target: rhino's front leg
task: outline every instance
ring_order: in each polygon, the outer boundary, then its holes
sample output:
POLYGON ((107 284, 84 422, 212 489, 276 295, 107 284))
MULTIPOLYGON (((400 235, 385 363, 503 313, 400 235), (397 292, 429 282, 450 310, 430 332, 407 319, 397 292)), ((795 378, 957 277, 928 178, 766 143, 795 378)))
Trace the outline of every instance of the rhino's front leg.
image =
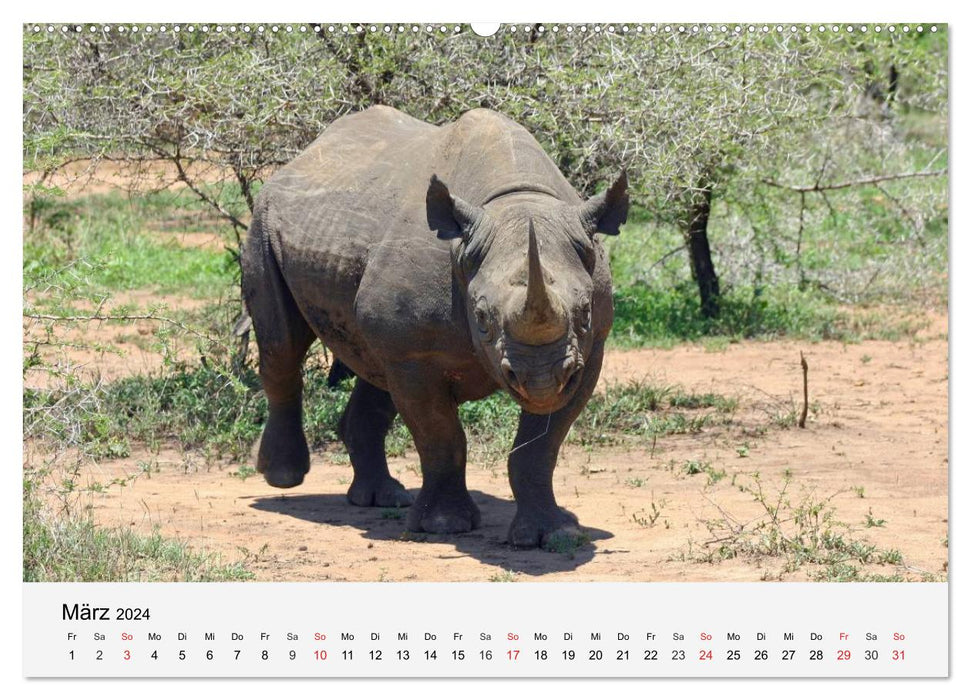
POLYGON ((508 543, 518 547, 545 547, 560 537, 574 540, 581 535, 576 517, 558 506, 554 497, 552 479, 560 447, 570 428, 590 398, 598 380, 603 358, 603 343, 596 346, 589 357, 581 383, 571 401, 561 409, 548 416, 530 414, 522 410, 512 453, 508 461, 509 478, 517 505, 517 511, 508 533, 508 543))
POLYGON ((423 483, 417 498, 407 514, 407 529, 414 532, 449 533, 467 532, 478 527, 481 519, 479 510, 468 492, 466 484, 466 438, 458 417, 457 405, 445 383, 428 377, 427 372, 418 366, 402 368, 388 379, 392 396, 402 418, 411 433, 420 457, 423 483))

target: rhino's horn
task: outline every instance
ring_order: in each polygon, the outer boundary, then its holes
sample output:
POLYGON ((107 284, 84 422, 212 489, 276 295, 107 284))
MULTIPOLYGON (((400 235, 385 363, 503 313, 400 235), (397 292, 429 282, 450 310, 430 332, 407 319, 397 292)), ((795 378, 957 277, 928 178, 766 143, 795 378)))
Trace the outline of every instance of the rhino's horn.
POLYGON ((537 240, 531 219, 529 223, 528 267, 527 290, 525 308, 525 317, 531 322, 537 324, 544 324, 549 322, 555 315, 546 285, 544 272, 540 261, 537 240))

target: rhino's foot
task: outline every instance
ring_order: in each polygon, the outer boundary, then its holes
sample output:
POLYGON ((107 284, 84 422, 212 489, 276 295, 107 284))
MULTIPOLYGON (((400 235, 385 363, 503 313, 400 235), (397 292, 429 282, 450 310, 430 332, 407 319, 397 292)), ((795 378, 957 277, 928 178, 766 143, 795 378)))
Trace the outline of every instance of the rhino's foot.
POLYGON ((305 441, 301 440, 296 447, 282 453, 277 453, 271 458, 266 455, 274 453, 263 439, 257 461, 257 471, 263 474, 266 482, 270 485, 279 488, 291 488, 301 484, 310 467, 309 453, 305 441))
POLYGON ((521 508, 513 519, 506 541, 514 547, 527 548, 541 547, 550 551, 570 553, 589 542, 589 537, 580 529, 577 518, 570 512, 558 508, 548 512, 523 512, 521 508))
POLYGON ((461 495, 425 500, 421 495, 408 512, 407 529, 413 532, 423 532, 439 534, 450 534, 468 532, 479 527, 481 520, 480 510, 467 492, 461 495))
POLYGON ((271 406, 267 423, 262 436, 258 452, 256 470, 262 474, 269 485, 279 488, 291 488, 301 484, 310 468, 310 459, 308 446, 300 422, 299 404, 295 407, 283 408, 271 406))
POLYGON ((309 470, 309 464, 305 469, 299 465, 286 465, 282 466, 277 464, 264 466, 258 464, 257 470, 264 475, 265 482, 270 485, 277 488, 292 488, 300 485, 303 481, 305 476, 309 470))
POLYGON ((414 499, 401 483, 389 476, 379 481, 366 481, 356 478, 352 482, 347 494, 348 501, 353 505, 365 507, 405 507, 414 504, 414 499))

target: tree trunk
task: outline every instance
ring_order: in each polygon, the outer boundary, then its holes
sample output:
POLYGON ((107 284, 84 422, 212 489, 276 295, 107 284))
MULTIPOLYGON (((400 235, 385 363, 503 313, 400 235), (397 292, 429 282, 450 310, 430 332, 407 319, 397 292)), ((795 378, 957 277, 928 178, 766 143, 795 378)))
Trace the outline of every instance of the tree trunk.
POLYGON ((699 289, 702 315, 707 318, 716 318, 719 313, 719 284, 712 260, 707 231, 711 205, 712 191, 710 187, 704 187, 700 194, 690 206, 687 231, 685 235, 691 263, 692 272, 699 289))

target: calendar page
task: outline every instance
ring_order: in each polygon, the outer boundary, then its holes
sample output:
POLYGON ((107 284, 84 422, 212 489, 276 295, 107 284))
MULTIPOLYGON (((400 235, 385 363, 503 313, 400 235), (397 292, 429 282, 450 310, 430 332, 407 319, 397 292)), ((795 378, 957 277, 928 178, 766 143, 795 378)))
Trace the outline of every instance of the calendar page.
POLYGON ((27 21, 23 26, 23 675, 28 678, 941 678, 949 676, 949 28, 945 22, 782 23, 772 22, 228 22, 76 23, 27 21))

